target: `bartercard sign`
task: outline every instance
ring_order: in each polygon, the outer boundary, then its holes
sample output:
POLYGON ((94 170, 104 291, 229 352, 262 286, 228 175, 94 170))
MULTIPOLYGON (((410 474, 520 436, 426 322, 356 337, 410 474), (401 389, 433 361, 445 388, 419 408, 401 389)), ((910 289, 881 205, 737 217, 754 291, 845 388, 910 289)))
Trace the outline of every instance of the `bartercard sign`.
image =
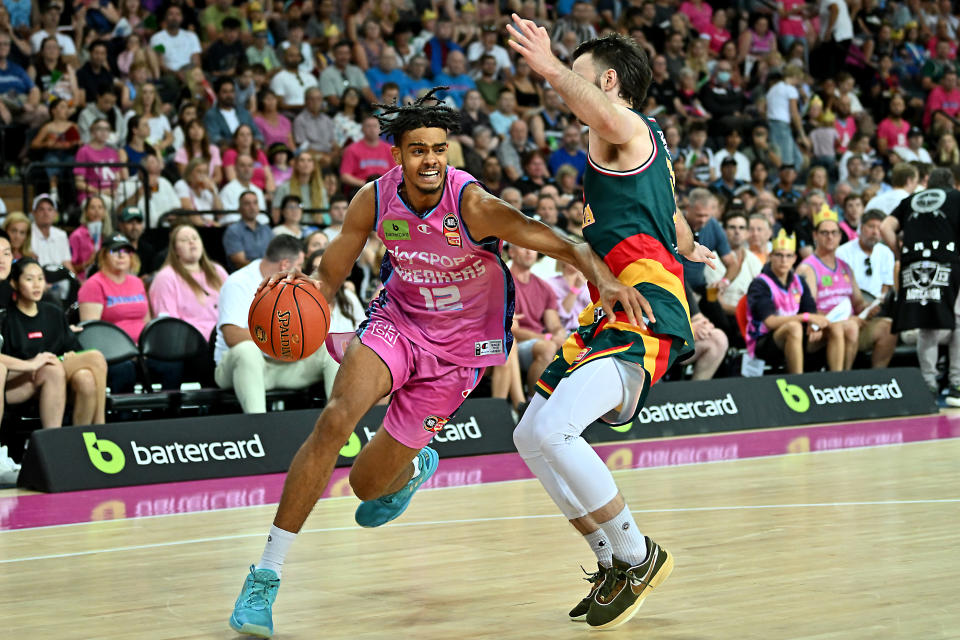
POLYGON ((765 376, 758 378, 728 378, 715 380, 660 383, 651 389, 645 405, 632 423, 615 428, 597 421, 583 434, 590 443, 736 430, 928 414, 937 412, 934 398, 926 388, 917 368, 897 368, 814 373, 798 375, 765 376))
MULTIPOLYGON (((320 410, 299 410, 253 415, 227 415, 175 420, 144 421, 38 431, 32 435, 19 480, 20 486, 50 492, 284 472, 301 444, 313 429, 320 410)), ((471 399, 465 402, 457 414, 439 425, 431 445, 444 457, 506 452, 512 449, 512 433, 515 422, 507 405, 503 400, 471 399)), ((374 407, 360 422, 341 450, 337 466, 348 466, 382 423, 386 407, 374 407)))

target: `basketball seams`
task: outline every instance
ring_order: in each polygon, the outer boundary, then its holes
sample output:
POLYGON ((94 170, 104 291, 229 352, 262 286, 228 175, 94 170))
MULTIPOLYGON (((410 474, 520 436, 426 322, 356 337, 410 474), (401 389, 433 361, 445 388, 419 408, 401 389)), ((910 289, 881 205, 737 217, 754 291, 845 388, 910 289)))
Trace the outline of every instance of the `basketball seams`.
POLYGON ((291 292, 291 296, 297 313, 299 334, 300 338, 299 342, 300 354, 297 360, 303 359, 304 355, 304 327, 303 320, 296 294, 300 287, 298 284, 294 284, 291 292))
POLYGON ((328 312, 328 306, 325 300, 322 300, 313 295, 311 291, 298 283, 294 285, 311 297, 317 304, 324 316, 325 322, 325 333, 330 331, 330 318, 328 312))
POLYGON ((272 356, 277 359, 282 359, 277 356, 277 351, 274 345, 274 339, 273 341, 276 314, 276 310, 279 302, 280 295, 285 284, 281 284, 281 288, 276 294, 272 311, 270 317, 270 338, 269 343, 272 356))

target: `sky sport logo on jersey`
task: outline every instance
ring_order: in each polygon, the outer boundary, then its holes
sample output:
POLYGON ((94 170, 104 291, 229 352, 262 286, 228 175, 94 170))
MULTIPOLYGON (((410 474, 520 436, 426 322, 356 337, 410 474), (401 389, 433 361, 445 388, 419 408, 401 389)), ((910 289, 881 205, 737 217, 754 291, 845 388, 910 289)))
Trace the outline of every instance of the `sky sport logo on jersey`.
POLYGON ((903 393, 896 378, 891 378, 889 383, 866 384, 860 385, 841 385, 829 387, 817 387, 813 385, 808 385, 809 393, 800 386, 788 383, 785 379, 777 378, 776 384, 787 407, 797 413, 805 413, 810 409, 811 397, 816 405, 826 405, 869 402, 903 398, 903 393))

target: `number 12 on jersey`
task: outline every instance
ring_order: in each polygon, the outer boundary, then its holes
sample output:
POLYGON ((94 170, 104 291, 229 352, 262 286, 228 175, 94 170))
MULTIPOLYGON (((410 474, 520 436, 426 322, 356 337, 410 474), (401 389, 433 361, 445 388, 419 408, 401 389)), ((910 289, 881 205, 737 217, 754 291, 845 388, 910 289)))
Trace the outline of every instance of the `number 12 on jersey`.
POLYGON ((461 297, 458 286, 452 286, 442 287, 431 290, 425 287, 420 287, 419 291, 423 296, 425 301, 425 305, 428 310, 442 311, 453 310, 462 310, 461 297))

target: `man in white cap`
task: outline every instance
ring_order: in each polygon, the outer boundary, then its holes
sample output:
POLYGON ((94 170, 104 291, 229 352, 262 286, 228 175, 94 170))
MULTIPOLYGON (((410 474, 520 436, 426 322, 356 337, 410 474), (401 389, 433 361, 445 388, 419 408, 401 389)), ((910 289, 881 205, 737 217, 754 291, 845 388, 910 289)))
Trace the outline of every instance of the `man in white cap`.
POLYGON ((41 265, 63 265, 75 273, 71 258, 71 253, 67 233, 54 225, 58 215, 56 204, 52 197, 45 193, 37 196, 33 202, 33 217, 31 247, 41 265))

